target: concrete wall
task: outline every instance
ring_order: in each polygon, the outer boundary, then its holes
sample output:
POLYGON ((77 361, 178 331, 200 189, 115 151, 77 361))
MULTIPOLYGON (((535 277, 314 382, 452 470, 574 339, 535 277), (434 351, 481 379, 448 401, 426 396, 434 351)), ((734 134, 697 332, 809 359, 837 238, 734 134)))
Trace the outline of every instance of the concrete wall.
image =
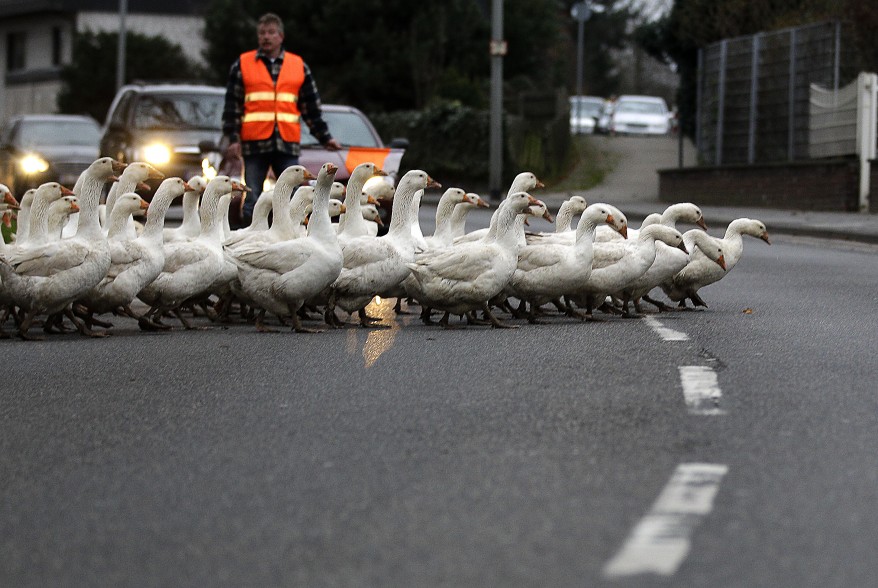
MULTIPOLYGON (((670 203, 686 200, 697 201, 705 205, 752 206, 783 209, 826 211, 858 211, 859 166, 855 159, 833 159, 781 164, 742 166, 708 166, 659 170, 659 200, 670 203)), ((878 165, 872 165, 870 206, 874 212, 878 208, 878 165)))

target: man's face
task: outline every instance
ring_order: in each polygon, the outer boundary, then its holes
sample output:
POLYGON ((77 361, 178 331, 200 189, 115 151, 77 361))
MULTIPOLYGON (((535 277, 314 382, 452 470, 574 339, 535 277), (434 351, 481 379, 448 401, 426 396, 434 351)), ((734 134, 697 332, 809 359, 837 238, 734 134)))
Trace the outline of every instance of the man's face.
POLYGON ((278 55, 285 36, 279 30, 276 24, 272 23, 267 23, 258 26, 257 30, 259 47, 265 53, 273 57, 278 55))

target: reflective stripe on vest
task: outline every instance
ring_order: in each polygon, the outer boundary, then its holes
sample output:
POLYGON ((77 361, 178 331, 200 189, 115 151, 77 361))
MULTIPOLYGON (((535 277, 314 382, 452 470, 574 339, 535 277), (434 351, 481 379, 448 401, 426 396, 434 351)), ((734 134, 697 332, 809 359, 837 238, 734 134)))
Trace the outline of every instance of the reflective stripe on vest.
POLYGON ((299 142, 301 134, 297 102, 299 90, 305 77, 303 60, 297 55, 286 51, 276 84, 272 81, 270 73, 262 60, 257 58, 255 50, 240 55, 240 60, 243 84, 245 89, 244 106, 241 129, 241 138, 245 141, 265 140, 271 137, 276 125, 284 142, 299 142))

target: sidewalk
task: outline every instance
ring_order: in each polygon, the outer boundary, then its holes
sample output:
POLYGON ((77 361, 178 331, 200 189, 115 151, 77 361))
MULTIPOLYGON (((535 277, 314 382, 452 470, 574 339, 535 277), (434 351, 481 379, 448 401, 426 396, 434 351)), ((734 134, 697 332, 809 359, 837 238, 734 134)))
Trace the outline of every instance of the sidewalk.
MULTIPOLYGON (((533 192, 535 197, 544 200, 552 212, 556 212, 561 203, 574 194, 581 195, 590 203, 602 201, 614 205, 626 214, 630 223, 636 227, 649 214, 663 211, 669 204, 658 201, 658 169, 677 167, 679 160, 678 139, 674 137, 660 138, 593 137, 602 149, 615 152, 618 157, 618 164, 601 185, 591 190, 560 192, 552 192, 552 186, 533 192)), ((701 208, 706 222, 711 229, 725 228, 732 220, 743 217, 758 219, 767 226, 769 234, 785 234, 847 240, 874 244, 878 244, 878 215, 858 213, 797 211, 765 208, 704 206, 695 201, 701 208)), ((686 143, 683 150, 685 166, 694 165, 695 150, 691 143, 686 143)))

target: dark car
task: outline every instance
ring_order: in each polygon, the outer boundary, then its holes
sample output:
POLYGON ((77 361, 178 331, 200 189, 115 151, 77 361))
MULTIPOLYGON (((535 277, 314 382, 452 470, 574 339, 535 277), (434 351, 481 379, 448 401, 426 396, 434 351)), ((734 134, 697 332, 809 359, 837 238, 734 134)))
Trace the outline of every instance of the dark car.
MULTIPOLYGON (((111 156, 124 162, 145 161, 155 166, 167 176, 177 176, 188 179, 194 175, 215 173, 219 165, 219 146, 222 133, 222 114, 226 88, 191 84, 132 84, 119 90, 108 112, 100 147, 101 155, 111 156)), ((364 158, 374 160, 394 179, 398 172, 406 140, 396 140, 391 147, 386 147, 369 119, 360 111, 353 107, 323 104, 323 115, 332 134, 346 148, 338 152, 331 152, 323 148, 308 131, 307 125, 302 125, 302 152, 300 160, 315 176, 324 163, 333 162, 340 168, 336 178, 345 182, 352 168, 364 158)))
POLYGON ((4 183, 19 197, 26 190, 49 181, 55 181, 72 188, 80 174, 99 156, 100 127, 92 117, 75 115, 20 115, 9 120, 0 132, 0 183, 4 183))
POLYGON ((100 144, 100 155, 113 157, 123 162, 144 161, 153 165, 167 176, 175 176, 187 179, 204 173, 205 144, 216 145, 220 140, 225 91, 223 87, 194 84, 130 84, 122 87, 117 93, 108 111, 100 144))

